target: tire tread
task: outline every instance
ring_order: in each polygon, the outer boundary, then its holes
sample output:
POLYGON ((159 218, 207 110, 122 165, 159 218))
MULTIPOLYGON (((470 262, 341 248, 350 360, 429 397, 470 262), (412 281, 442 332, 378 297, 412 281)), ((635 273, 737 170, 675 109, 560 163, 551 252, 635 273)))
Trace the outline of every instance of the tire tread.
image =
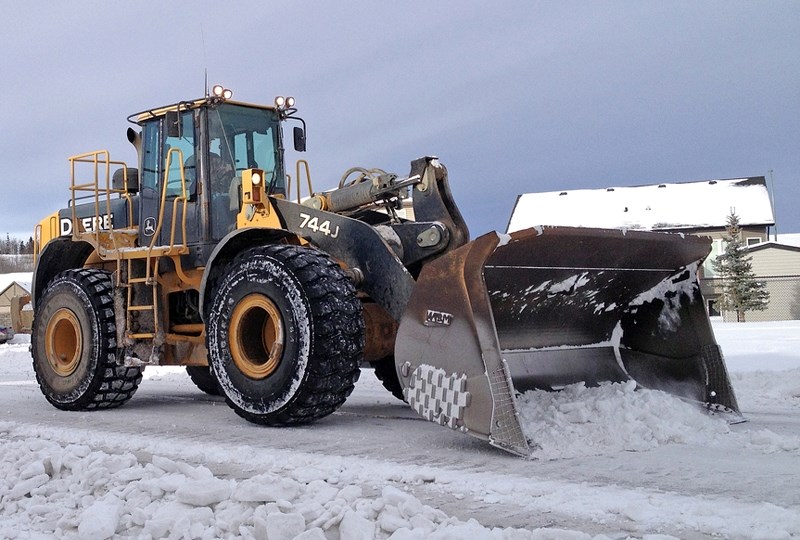
POLYGON ((307 296, 313 318, 312 331, 316 348, 310 352, 306 379, 293 399, 280 410, 268 415, 253 414, 231 405, 240 416, 254 423, 275 426, 309 423, 329 415, 342 405, 352 392, 360 374, 360 367, 364 346, 364 323, 360 304, 353 284, 335 262, 322 252, 310 248, 286 244, 276 244, 251 249, 239 254, 231 263, 231 269, 251 258, 255 254, 268 256, 281 261, 300 283, 307 296))
MULTIPOLYGON (((35 360, 34 367, 37 381, 43 393, 52 404, 63 410, 83 411, 116 408, 127 402, 137 390, 142 378, 142 369, 137 367, 128 367, 118 364, 116 352, 116 326, 113 307, 113 287, 110 273, 103 270, 88 268, 80 268, 65 271, 58 275, 53 283, 69 280, 77 284, 87 293, 91 307, 99 319, 98 327, 100 334, 98 338, 106 346, 101 346, 97 369, 97 377, 80 398, 68 403, 57 401, 50 396, 50 391, 40 375, 35 360)), ((39 317, 34 317, 32 336, 37 336, 41 334, 39 317)))

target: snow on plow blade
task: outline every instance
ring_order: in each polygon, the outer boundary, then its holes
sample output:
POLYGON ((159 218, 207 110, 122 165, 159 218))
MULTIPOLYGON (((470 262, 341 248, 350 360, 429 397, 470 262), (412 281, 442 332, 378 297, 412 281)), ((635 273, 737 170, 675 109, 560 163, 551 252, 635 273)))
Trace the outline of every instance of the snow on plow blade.
POLYGON ((520 231, 502 238, 492 232, 424 266, 400 324, 395 350, 396 365, 406 399, 417 412, 429 420, 488 440, 494 445, 524 456, 530 452, 516 413, 515 394, 534 389, 554 390, 583 380, 590 385, 605 381, 634 380, 643 387, 658 389, 707 404, 711 408, 739 414, 720 348, 716 344, 697 281, 696 269, 710 251, 709 239, 673 234, 580 228, 548 227, 520 231))

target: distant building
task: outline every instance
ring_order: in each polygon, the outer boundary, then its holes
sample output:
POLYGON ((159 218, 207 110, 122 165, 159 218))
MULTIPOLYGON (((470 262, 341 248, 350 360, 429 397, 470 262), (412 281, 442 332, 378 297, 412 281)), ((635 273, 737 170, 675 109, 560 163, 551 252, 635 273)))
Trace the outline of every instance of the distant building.
POLYGON ((752 258, 752 268, 759 280, 764 282, 770 294, 770 301, 766 310, 747 312, 747 321, 800 320, 800 246, 784 244, 784 235, 778 234, 778 242, 771 241, 759 243, 749 246, 748 251, 752 258))
POLYGON ((12 301, 14 297, 20 297, 30 295, 31 284, 27 282, 12 281, 7 287, 0 292, 0 326, 12 327, 11 312, 12 301))
MULTIPOLYGON (((721 283, 711 265, 711 261, 724 251, 723 238, 726 234, 727 218, 733 210, 739 218, 744 242, 749 246, 754 259, 753 264, 757 277, 793 276, 800 280, 800 270, 794 249, 786 245, 770 242, 770 247, 757 249, 753 247, 768 242, 774 231, 775 222, 770 196, 765 177, 754 177, 594 189, 571 190, 524 194, 519 196, 509 221, 508 232, 541 225, 609 228, 674 232, 707 236, 712 239, 712 249, 700 272, 701 285, 710 315, 721 315, 715 307, 721 291, 721 283), (782 274, 776 274, 778 266, 782 274)), ((747 320, 800 319, 800 313, 787 306, 794 305, 791 295, 784 301, 777 298, 787 293, 772 294, 775 307, 763 312, 748 312, 747 320)), ((788 241, 800 243, 799 235, 780 235, 788 241)), ((800 286, 795 296, 800 300, 800 286)))

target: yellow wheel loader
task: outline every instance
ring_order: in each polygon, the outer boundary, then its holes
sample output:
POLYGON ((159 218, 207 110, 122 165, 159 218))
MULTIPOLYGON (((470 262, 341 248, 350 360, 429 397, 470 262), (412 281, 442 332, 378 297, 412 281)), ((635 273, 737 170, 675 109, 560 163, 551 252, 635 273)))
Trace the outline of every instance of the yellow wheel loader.
POLYGON ((277 98, 271 107, 233 101, 229 91, 217 86, 208 96, 132 114, 127 138, 137 149, 139 165, 133 169, 101 150, 71 157, 71 197, 67 207, 42 220, 35 230, 36 260, 33 288, 32 354, 37 380, 47 400, 61 410, 85 410, 120 406, 134 395, 146 365, 183 365, 201 390, 223 396, 234 411, 251 422, 276 426, 311 422, 334 412, 352 391, 362 365, 371 363, 385 387, 430 421, 479 437, 511 452, 527 455, 531 444, 523 435, 516 408, 516 394, 533 389, 556 390, 571 383, 634 380, 642 386, 666 390, 720 411, 738 414, 736 400, 700 294, 695 270, 710 250, 710 240, 691 236, 613 230, 541 227, 507 235, 491 233, 470 242, 467 227, 452 197, 445 167, 431 156, 415 160, 405 178, 376 169, 351 168, 332 191, 313 192, 307 162, 299 161, 292 179, 284 161, 284 123, 293 122, 294 150, 304 151, 306 127, 290 98, 277 98), (308 194, 301 198, 300 183, 308 183, 308 194), (413 219, 404 216, 404 206, 413 210, 413 219))

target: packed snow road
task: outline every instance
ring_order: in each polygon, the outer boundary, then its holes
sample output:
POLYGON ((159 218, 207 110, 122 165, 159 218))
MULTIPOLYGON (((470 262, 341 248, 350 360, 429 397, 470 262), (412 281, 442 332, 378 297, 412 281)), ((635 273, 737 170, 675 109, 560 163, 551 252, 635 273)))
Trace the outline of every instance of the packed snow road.
POLYGON ((749 422, 732 426, 668 395, 618 384, 589 389, 577 385, 557 394, 533 393, 521 399, 525 432, 540 444, 532 461, 513 457, 473 439, 426 422, 383 389, 369 370, 364 370, 354 393, 337 413, 313 425, 295 428, 268 428, 251 425, 235 415, 222 400, 198 391, 181 369, 149 368, 136 396, 120 410, 68 414, 49 406, 37 387, 23 335, 0 349, 0 536, 133 537, 213 538, 217 537, 290 538, 301 533, 307 538, 520 538, 643 537, 654 533, 679 537, 788 538, 800 532, 800 323, 717 325, 716 331, 727 358, 742 409, 749 422))

